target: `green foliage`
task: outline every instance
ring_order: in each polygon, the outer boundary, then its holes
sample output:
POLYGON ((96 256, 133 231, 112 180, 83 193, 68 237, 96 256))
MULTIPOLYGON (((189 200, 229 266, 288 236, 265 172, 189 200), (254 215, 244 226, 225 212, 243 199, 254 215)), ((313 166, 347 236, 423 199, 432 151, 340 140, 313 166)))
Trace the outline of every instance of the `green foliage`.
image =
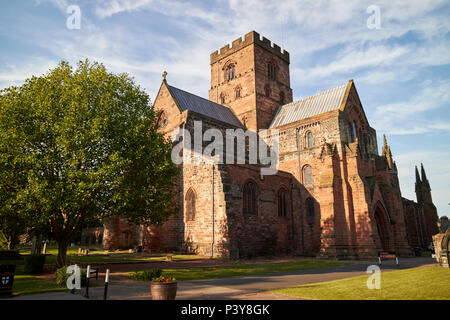
MULTIPOLYGON (((69 273, 67 273, 67 266, 57 269, 56 274, 56 282, 57 284, 62 286, 66 286, 67 282, 67 279, 72 275, 69 273)), ((81 281, 81 285, 82 287, 86 287, 87 279, 87 270, 85 269, 81 269, 80 271, 81 281)))
POLYGON ((134 272, 131 274, 131 278, 134 280, 143 281, 151 281, 154 279, 161 277, 162 273, 162 270, 160 269, 154 269, 152 270, 147 270, 134 272))
POLYGON ((37 254, 31 254, 24 257, 24 273, 27 274, 40 274, 43 272, 43 268, 45 263, 46 256, 45 255, 37 254))
POLYGON ((57 265, 65 265, 65 251, 71 239, 83 224, 91 224, 115 215, 126 217, 131 223, 160 225, 174 211, 175 179, 178 170, 171 160, 171 142, 157 131, 156 118, 148 97, 126 74, 115 75, 107 72, 103 64, 86 62, 79 62, 75 70, 65 61, 43 76, 30 78, 21 87, 11 87, 0 91, 0 209, 0 216, 9 216, 15 219, 20 218, 34 226, 48 224, 52 235, 60 247, 57 265))
POLYGON ((8 243, 6 237, 3 232, 4 231, 0 230, 0 249, 4 249, 2 250, 8 249, 8 243))

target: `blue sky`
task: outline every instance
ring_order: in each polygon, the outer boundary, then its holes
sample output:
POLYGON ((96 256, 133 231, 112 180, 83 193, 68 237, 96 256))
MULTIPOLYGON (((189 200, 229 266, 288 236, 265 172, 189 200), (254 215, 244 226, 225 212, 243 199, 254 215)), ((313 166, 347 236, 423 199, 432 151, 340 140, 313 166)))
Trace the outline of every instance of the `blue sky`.
POLYGON ((25 0, 17 1, 1 0, 0 23, 0 88, 21 84, 29 76, 42 74, 63 60, 73 63, 86 58, 102 62, 113 72, 127 72, 154 98, 161 82, 161 73, 167 69, 169 83, 204 97, 208 96, 210 81, 209 54, 253 29, 289 51, 291 59, 291 84, 295 100, 346 83, 350 78, 354 80, 371 126, 377 129, 379 148, 382 144, 382 134, 386 134, 398 168, 403 197, 415 200, 414 187, 414 165, 424 164, 432 189, 433 198, 440 215, 450 215, 450 182, 450 3, 442 0, 378 1, 320 1, 316 0, 294 1, 235 0, 221 1, 123 0, 25 0), (81 10, 81 29, 69 29, 66 25, 69 5, 78 5, 81 10), (374 13, 366 11, 371 4, 380 7, 380 29, 368 29, 367 20, 374 13))

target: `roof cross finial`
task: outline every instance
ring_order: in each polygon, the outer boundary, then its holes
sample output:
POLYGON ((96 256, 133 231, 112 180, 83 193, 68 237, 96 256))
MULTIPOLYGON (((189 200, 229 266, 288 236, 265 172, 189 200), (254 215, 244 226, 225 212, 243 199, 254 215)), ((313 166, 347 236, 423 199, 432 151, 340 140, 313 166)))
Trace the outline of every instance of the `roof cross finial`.
POLYGON ((162 75, 163 79, 163 81, 166 81, 166 77, 168 73, 165 71, 164 71, 162 75))

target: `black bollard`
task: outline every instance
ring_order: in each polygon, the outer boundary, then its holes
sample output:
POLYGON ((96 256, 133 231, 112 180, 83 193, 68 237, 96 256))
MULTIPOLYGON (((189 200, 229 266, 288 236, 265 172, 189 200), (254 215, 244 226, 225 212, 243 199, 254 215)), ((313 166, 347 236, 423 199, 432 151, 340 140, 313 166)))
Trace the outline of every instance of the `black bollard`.
POLYGON ((110 271, 108 268, 106 271, 105 281, 104 294, 104 300, 107 300, 108 285, 109 281, 109 275, 110 271))
POLYGON ((89 300, 89 290, 90 274, 90 265, 88 265, 87 268, 87 274, 86 291, 84 297, 88 298, 89 300))

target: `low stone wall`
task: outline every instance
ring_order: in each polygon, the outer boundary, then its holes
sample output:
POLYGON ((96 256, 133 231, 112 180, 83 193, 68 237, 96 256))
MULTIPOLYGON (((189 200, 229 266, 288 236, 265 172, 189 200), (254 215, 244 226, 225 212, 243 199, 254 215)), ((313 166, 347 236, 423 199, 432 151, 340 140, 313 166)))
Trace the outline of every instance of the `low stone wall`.
POLYGON ((446 267, 449 268, 449 253, 448 249, 450 237, 450 229, 449 229, 444 233, 440 233, 433 236, 433 244, 434 242, 436 260, 442 267, 446 267))

